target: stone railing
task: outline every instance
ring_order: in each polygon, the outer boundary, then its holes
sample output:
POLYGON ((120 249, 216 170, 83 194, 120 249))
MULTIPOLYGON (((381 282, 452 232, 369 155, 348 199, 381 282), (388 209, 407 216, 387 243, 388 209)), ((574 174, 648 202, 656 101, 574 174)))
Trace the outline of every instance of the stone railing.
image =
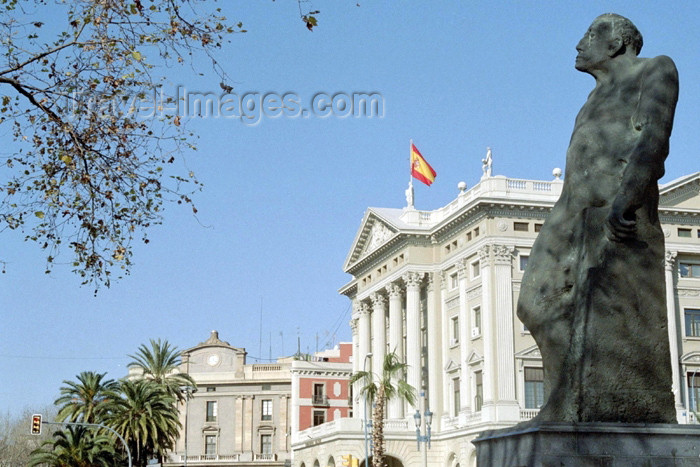
POLYGON ((539 409, 521 409, 520 412, 520 420, 523 421, 529 420, 533 418, 539 413, 539 409))
POLYGON ((496 176, 483 179, 476 185, 470 189, 460 193, 457 198, 445 206, 433 211, 406 210, 400 218, 405 222, 412 225, 433 225, 440 222, 462 207, 479 198, 498 198, 510 200, 515 199, 525 201, 531 200, 540 202, 547 201, 553 203, 560 197, 563 184, 563 180, 544 181, 507 178, 503 176, 496 176))
MULTIPOLYGON (((185 456, 187 461, 198 462, 212 462, 210 463, 225 461, 233 462, 237 462, 241 461, 241 454, 233 454, 231 455, 191 455, 183 456, 185 455, 174 456, 181 462, 185 462, 185 456)), ((177 462, 174 458, 173 461, 177 462)))
POLYGON ((276 454, 269 453, 267 454, 255 454, 254 457, 254 461, 273 461, 277 460, 277 458, 276 454))
POLYGON ((408 421, 404 419, 388 419, 384 421, 384 431, 387 432, 391 431, 394 432, 401 432, 408 431, 409 428, 408 421))

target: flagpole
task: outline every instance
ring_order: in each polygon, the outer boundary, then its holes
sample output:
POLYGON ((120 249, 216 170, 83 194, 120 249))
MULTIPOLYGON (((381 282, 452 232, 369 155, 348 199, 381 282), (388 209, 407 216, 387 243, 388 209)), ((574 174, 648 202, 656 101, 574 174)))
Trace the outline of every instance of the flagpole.
POLYGON ((412 180, 413 180, 412 169, 413 167, 411 157, 413 146, 413 141, 414 140, 410 139, 409 154, 409 183, 408 188, 406 191, 407 209, 414 209, 414 192, 412 180))

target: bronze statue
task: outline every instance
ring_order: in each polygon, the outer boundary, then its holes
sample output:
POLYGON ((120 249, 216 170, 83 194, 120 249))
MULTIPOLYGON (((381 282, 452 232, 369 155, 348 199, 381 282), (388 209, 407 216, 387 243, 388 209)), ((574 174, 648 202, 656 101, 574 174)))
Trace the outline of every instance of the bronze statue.
POLYGON ((565 179, 562 194, 536 240, 522 284, 516 313, 535 338, 541 351, 545 374, 545 403, 535 421, 676 423, 665 302, 664 261, 664 238, 658 218, 658 179, 663 176, 678 94, 678 75, 670 57, 639 58, 643 37, 628 19, 612 13, 596 18, 577 46, 576 69, 594 76, 596 85, 578 114, 567 153, 565 179))

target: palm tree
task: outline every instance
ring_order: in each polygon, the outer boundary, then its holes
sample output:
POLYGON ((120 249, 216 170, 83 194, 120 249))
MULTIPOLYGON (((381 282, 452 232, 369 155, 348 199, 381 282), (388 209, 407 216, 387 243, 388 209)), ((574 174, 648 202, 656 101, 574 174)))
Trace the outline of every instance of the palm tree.
POLYGON ((64 430, 55 431, 53 440, 45 441, 42 446, 31 453, 30 467, 47 464, 53 467, 108 467, 117 465, 118 461, 113 445, 112 437, 100 434, 93 434, 87 427, 79 426, 70 426, 64 430))
POLYGON ((57 421, 81 421, 87 423, 98 423, 107 409, 109 400, 114 398, 119 385, 115 380, 105 379, 106 373, 98 373, 90 371, 80 372, 77 378, 77 382, 64 380, 65 386, 60 388, 61 396, 55 401, 55 405, 60 406, 57 416, 57 421))
POLYGON ((141 379, 139 380, 123 380, 120 387, 121 397, 113 401, 107 424, 121 435, 126 441, 133 457, 133 465, 138 466, 145 466, 149 458, 156 456, 162 459, 167 450, 172 449, 179 434, 180 423, 174 397, 166 392, 164 387, 152 380, 141 379))
POLYGON ((163 386, 166 392, 180 402, 184 401, 186 397, 182 390, 183 387, 196 388, 196 382, 186 373, 179 373, 179 367, 181 360, 181 352, 175 347, 170 345, 168 341, 150 339, 150 349, 146 344, 142 344, 135 355, 128 355, 134 360, 128 364, 128 368, 136 368, 141 370, 143 378, 151 380, 163 386))
POLYGON ((359 371, 353 374, 350 380, 351 385, 361 380, 363 385, 359 392, 374 402, 372 417, 372 438, 373 442, 372 463, 374 467, 384 467, 384 436, 383 431, 386 402, 395 398, 406 401, 413 406, 416 402, 416 390, 403 379, 404 372, 408 365, 400 362, 395 352, 390 352, 384 358, 381 374, 376 374, 366 371, 359 371))

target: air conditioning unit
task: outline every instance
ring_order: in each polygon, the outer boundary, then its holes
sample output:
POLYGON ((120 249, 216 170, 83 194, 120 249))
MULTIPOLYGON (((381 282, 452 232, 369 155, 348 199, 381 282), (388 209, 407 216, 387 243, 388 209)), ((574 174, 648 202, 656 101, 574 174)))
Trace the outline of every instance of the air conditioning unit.
POLYGON ((476 337, 480 335, 481 333, 479 328, 473 328, 471 334, 472 337, 476 337))

